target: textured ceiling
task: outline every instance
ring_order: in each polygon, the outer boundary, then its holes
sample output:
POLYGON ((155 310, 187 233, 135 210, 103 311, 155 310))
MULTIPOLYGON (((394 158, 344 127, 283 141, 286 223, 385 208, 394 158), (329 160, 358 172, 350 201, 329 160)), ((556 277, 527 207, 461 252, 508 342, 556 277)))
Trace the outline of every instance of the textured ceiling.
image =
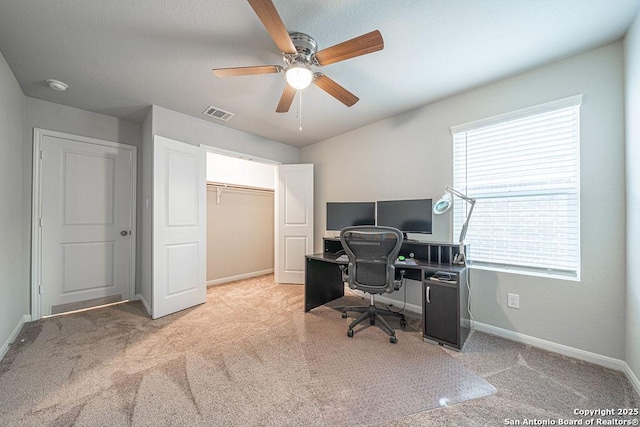
POLYGON ((151 103, 217 123, 201 114, 209 104, 236 114, 229 122, 221 124, 298 147, 311 144, 439 99, 618 39, 624 34, 640 5, 640 0, 296 0, 273 0, 288 31, 302 31, 314 37, 322 49, 376 29, 382 33, 386 47, 382 51, 323 67, 319 69, 359 97, 360 101, 350 109, 313 85, 302 92, 302 131, 298 131, 297 98, 287 114, 276 114, 275 109, 284 85, 284 74, 248 76, 220 79, 212 75, 211 68, 275 64, 283 65, 281 54, 247 2, 242 0, 80 0, 1 0, 0 5, 0 49, 27 96, 140 122, 151 103), (44 81, 49 78, 60 79, 71 86, 64 94, 50 90, 44 81))

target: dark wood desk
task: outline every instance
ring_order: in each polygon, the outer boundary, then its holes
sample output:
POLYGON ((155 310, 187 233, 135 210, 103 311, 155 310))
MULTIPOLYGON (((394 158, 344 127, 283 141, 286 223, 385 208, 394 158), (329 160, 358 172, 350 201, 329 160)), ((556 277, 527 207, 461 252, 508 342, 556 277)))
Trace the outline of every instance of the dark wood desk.
POLYGON ((305 285, 305 298, 304 300, 305 312, 338 298, 344 296, 344 284, 341 271, 338 266, 342 264, 346 266, 347 262, 340 262, 335 260, 339 255, 324 253, 320 253, 306 256, 305 285))
MULTIPOLYGON (((339 254, 325 252, 306 256, 305 287, 305 312, 338 298, 344 295, 344 285, 339 265, 347 265, 348 261, 338 261, 339 254)), ((422 269, 429 264, 415 259, 416 265, 413 265, 401 262, 395 263, 398 276, 401 269, 406 271, 405 278, 422 281, 422 269)))
MULTIPOLYGON (((421 281, 423 289, 422 294, 423 335, 425 339, 457 349, 461 349, 469 331, 468 321, 469 315, 467 310, 468 292, 466 285, 466 266, 450 263, 457 250, 457 245, 434 243, 404 242, 400 254, 408 258, 411 254, 415 255, 415 265, 400 261, 396 263, 396 273, 399 278, 400 270, 404 270, 406 278, 421 281), (455 280, 441 281, 435 279, 435 272, 450 272, 455 280)), ((347 265, 348 261, 337 261, 341 247, 339 240, 324 238, 325 252, 306 256, 305 287, 304 307, 306 312, 340 297, 344 296, 344 285, 339 265, 347 265)))

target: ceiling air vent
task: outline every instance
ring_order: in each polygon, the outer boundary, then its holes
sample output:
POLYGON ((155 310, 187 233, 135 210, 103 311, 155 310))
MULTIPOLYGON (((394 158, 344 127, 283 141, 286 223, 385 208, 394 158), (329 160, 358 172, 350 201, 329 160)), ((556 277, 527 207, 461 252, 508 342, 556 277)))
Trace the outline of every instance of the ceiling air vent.
POLYGON ((227 121, 234 116, 234 113, 231 113, 212 106, 208 106, 203 112, 204 115, 220 120, 225 121, 227 121))

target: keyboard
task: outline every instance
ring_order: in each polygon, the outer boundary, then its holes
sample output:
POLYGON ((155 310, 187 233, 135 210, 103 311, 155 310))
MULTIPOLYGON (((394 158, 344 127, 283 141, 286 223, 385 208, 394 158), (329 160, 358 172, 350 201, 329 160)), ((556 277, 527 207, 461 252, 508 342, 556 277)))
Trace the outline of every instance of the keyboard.
MULTIPOLYGON (((407 265, 416 266, 417 264, 415 260, 413 259, 407 258, 409 259, 401 260, 396 260, 396 264, 401 265, 407 265)), ((336 261, 341 262, 348 262, 348 256, 344 254, 336 258, 336 261)))

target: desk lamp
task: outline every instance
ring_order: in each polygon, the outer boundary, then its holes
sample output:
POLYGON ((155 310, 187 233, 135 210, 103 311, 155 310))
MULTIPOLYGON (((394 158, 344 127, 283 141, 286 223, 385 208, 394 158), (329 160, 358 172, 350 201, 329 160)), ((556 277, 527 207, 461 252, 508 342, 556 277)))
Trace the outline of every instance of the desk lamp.
POLYGON ((459 239, 459 253, 454 258, 453 263, 462 265, 466 264, 466 260, 464 248, 464 241, 467 231, 470 218, 476 201, 475 198, 469 197, 463 194, 449 186, 447 186, 445 192, 440 200, 433 205, 433 212, 438 215, 446 212, 452 207, 452 194, 464 200, 470 204, 470 208, 460 234, 459 239))

